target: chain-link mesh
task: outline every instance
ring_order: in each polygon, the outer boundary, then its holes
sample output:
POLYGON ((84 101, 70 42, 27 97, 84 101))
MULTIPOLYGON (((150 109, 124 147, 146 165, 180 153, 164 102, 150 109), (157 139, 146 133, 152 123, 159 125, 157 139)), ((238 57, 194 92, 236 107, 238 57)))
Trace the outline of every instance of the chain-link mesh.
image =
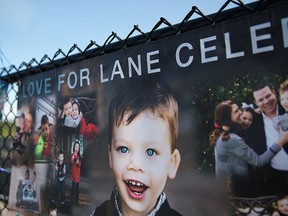
POLYGON ((7 211, 8 200, 9 192, 10 181, 11 171, 11 167, 13 156, 13 139, 15 131, 15 126, 16 112, 15 112, 17 105, 17 96, 18 87, 17 83, 13 83, 9 84, 5 83, 1 83, 0 102, 1 107, 0 138, 0 162, 1 166, 0 171, 0 215, 6 215, 7 211))
MULTIPOLYGON (((179 24, 173 25, 162 16, 149 33, 143 33, 136 24, 124 40, 120 38, 113 31, 102 46, 91 40, 84 50, 80 49, 75 43, 66 54, 59 48, 51 59, 48 55, 44 55, 39 62, 34 58, 28 63, 24 62, 18 67, 12 64, 9 68, 0 68, 0 87, 1 85, 0 100, 1 109, 0 118, 0 159, 1 163, 0 174, 0 215, 6 215, 8 211, 7 207, 8 203, 10 177, 11 175, 11 167, 13 156, 13 139, 15 131, 17 102, 18 83, 22 77, 44 72, 56 68, 85 60, 91 58, 116 51, 125 48, 147 43, 153 41, 166 37, 179 34, 205 26, 213 25, 222 21, 249 14, 255 13, 268 7, 272 4, 281 4, 281 1, 266 0, 262 0, 246 5, 240 0, 227 0, 219 10, 215 14, 209 15, 203 14, 200 9, 194 6, 179 24), (225 10, 229 4, 237 5, 234 9, 225 10), (164 29, 159 27, 165 25, 164 29), (195 19, 191 18, 196 15, 195 19)), ((246 206, 253 207, 253 203, 258 203, 262 200, 245 200, 246 206)), ((241 203, 245 201, 233 199, 231 203, 233 209, 237 203, 241 203)), ((273 198, 264 202, 270 202, 273 198)), ((242 212, 241 215, 248 215, 242 212)), ((234 214, 237 215, 239 211, 234 214)))

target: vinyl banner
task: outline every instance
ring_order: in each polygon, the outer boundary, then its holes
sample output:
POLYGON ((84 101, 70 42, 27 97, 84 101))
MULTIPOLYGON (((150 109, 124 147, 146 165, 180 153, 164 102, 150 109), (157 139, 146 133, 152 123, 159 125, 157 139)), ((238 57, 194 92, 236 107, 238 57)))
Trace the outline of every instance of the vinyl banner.
POLYGON ((212 215, 216 210, 219 215, 226 215, 225 199, 229 197, 255 198, 265 196, 276 196, 279 192, 288 193, 288 168, 287 125, 287 88, 279 92, 280 84, 284 87, 288 69, 288 6, 265 9, 257 13, 229 19, 218 23, 113 52, 21 79, 18 97, 18 110, 16 122, 16 133, 13 145, 13 163, 9 199, 10 212, 44 214, 56 209, 62 215, 88 215, 95 211, 95 215, 115 215, 120 212, 124 215, 140 212, 144 215, 177 215, 176 211, 183 215, 212 215))

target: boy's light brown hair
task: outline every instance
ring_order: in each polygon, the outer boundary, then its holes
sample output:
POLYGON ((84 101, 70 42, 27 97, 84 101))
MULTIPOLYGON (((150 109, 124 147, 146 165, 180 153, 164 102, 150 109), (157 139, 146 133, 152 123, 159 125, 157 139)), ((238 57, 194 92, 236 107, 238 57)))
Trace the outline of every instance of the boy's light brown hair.
POLYGON ((280 95, 287 91, 288 91, 288 80, 285 80, 285 81, 281 83, 279 89, 279 93, 280 95))
POLYGON ((178 106, 176 98, 171 88, 163 79, 155 77, 150 76, 148 77, 140 77, 133 79, 131 79, 120 88, 116 96, 112 100, 110 104, 109 111, 109 144, 111 144, 113 127, 115 126, 119 126, 124 123, 127 125, 132 122, 135 117, 141 113, 145 111, 151 111, 154 115, 159 117, 168 122, 171 144, 171 153, 176 149, 176 145, 178 134, 178 106), (123 122, 125 114, 130 114, 126 122, 123 122))

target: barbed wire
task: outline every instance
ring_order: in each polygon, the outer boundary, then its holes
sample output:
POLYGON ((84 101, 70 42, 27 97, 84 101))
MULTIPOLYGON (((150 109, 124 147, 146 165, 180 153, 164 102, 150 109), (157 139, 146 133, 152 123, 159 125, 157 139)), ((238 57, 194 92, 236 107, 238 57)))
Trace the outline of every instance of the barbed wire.
POLYGON ((260 0, 246 5, 240 0, 227 0, 215 14, 209 15, 205 15, 197 6, 193 6, 191 9, 179 24, 173 25, 168 20, 163 17, 154 25, 150 32, 145 33, 140 29, 138 25, 134 25, 133 29, 128 34, 126 38, 122 40, 114 31, 109 35, 103 45, 99 45, 92 39, 83 51, 77 44, 73 44, 67 53, 64 53, 62 49, 58 49, 51 59, 46 53, 38 62, 34 57, 28 62, 23 62, 17 67, 14 65, 0 69, 0 78, 1 80, 9 83, 14 82, 25 76, 43 72, 62 66, 67 65, 98 56, 113 52, 118 50, 161 39, 168 36, 180 34, 186 31, 209 25, 213 25, 224 20, 229 19, 247 14, 256 13, 273 3, 274 5, 278 1, 268 0, 260 0), (227 10, 225 9, 232 4, 238 6, 227 10), (191 19, 195 16, 199 17, 196 19, 191 19), (138 35, 131 37, 136 32, 138 35), (166 26, 163 28, 159 28, 164 25, 166 26))

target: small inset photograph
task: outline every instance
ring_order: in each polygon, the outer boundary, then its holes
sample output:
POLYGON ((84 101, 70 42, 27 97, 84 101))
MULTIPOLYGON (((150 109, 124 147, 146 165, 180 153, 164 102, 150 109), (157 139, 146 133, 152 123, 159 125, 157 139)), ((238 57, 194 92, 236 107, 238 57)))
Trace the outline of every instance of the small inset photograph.
POLYGON ((8 205, 9 212, 14 214, 33 215, 38 215, 41 213, 41 209, 45 208, 44 197, 44 193, 47 182, 47 177, 46 179, 48 168, 48 164, 36 164, 33 168, 29 168, 25 165, 21 166, 13 166, 12 168, 10 186, 8 205))

